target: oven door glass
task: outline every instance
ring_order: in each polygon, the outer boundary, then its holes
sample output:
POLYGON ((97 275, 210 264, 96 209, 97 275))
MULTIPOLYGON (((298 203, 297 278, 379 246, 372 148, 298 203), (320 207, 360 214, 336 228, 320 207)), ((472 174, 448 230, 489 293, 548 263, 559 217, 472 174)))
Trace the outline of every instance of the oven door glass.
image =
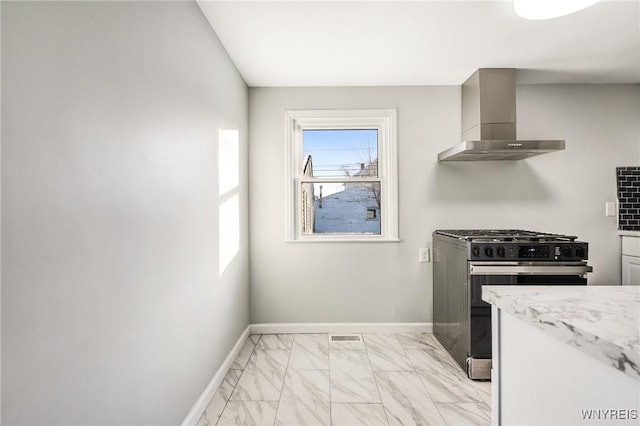
POLYGON ((587 285, 587 279, 582 275, 490 275, 475 275, 469 275, 470 283, 469 287, 470 295, 470 356, 477 358, 491 358, 491 305, 481 300, 483 285, 587 285))

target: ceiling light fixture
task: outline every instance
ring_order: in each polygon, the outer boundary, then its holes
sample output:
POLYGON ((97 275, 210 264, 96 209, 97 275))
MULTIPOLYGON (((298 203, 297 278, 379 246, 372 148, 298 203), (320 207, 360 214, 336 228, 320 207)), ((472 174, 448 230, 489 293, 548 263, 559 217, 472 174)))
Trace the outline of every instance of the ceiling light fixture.
POLYGON ((514 9, 517 14, 525 19, 538 20, 550 19, 567 15, 586 8, 600 1, 601 0, 514 0, 514 9))

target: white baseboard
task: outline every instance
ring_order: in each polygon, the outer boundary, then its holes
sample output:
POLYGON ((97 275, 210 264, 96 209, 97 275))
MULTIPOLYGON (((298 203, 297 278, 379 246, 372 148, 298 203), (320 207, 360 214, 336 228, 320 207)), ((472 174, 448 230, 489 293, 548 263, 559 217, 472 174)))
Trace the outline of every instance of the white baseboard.
POLYGON ((422 322, 413 322, 409 323, 277 323, 251 324, 251 334, 299 333, 403 333, 431 333, 433 329, 432 323, 422 322))
POLYGON ((190 411, 181 426, 195 426, 205 411, 211 399, 223 380, 227 372, 243 346, 250 334, 300 333, 432 333, 432 323, 422 322, 413 322, 409 323, 277 323, 251 324, 245 329, 228 355, 190 411))
POLYGON ((205 411, 214 394, 222 382, 227 372, 248 338, 250 334, 251 325, 248 325, 228 355, 207 386, 202 394, 198 399, 182 423, 182 426, 192 426, 196 425, 202 415, 205 411))

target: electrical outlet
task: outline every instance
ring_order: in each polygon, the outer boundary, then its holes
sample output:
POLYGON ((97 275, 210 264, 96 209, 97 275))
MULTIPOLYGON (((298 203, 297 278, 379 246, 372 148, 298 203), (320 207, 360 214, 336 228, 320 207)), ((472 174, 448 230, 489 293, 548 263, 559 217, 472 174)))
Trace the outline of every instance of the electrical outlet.
POLYGON ((419 262, 422 263, 429 263, 431 260, 430 249, 428 248, 420 248, 419 251, 419 262))
POLYGON ((617 215, 617 208, 615 200, 610 202, 606 202, 605 205, 605 215, 609 217, 612 217, 617 215))

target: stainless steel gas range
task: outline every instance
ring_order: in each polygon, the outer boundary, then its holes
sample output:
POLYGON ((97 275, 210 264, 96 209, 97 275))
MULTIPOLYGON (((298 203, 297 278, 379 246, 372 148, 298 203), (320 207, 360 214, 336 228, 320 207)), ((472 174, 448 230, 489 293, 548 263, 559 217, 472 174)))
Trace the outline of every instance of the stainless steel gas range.
POLYGON ((586 275, 593 270, 587 263, 589 245, 573 236, 518 230, 438 230, 433 233, 434 264, 433 269, 433 327, 435 336, 472 379, 490 379, 491 357, 491 306, 481 299, 481 286, 486 285, 587 285, 586 275))

